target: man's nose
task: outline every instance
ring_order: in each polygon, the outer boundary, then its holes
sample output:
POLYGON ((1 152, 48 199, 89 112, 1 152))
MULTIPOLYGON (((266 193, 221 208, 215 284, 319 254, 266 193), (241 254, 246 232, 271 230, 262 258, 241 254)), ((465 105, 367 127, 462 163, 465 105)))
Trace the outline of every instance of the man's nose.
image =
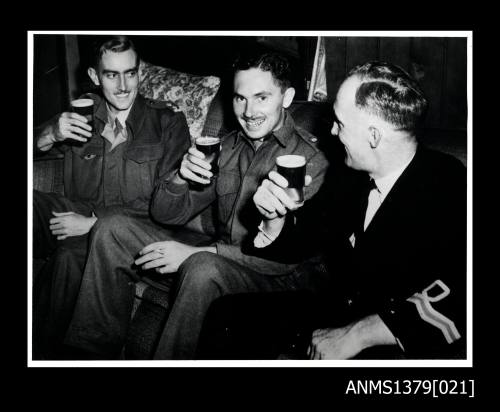
POLYGON ((245 108, 244 113, 245 117, 250 118, 253 116, 253 104, 251 102, 247 102, 245 106, 245 108))
POLYGON ((126 89, 126 80, 125 75, 121 75, 119 78, 119 84, 118 86, 120 91, 125 91, 126 89))

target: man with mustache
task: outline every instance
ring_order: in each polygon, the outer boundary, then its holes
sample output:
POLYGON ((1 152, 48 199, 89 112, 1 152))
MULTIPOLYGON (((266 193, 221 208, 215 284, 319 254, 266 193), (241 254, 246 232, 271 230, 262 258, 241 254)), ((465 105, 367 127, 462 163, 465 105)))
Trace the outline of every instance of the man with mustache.
MULTIPOLYGON (((233 90, 233 110, 242 129, 233 132, 223 138, 218 173, 214 180, 210 165, 202 153, 192 146, 185 155, 178 171, 164 179, 155 190, 150 211, 157 221, 171 225, 183 225, 192 217, 213 204, 217 206, 217 238, 208 244, 195 246, 154 233, 135 220, 118 215, 108 226, 101 226, 92 242, 75 311, 65 342, 89 352, 94 352, 95 357, 110 359, 118 357, 126 337, 134 298, 133 281, 140 279, 141 270, 152 270, 174 281, 171 293, 172 307, 154 359, 194 359, 199 334, 205 313, 213 300, 222 295, 244 292, 298 289, 306 287, 304 280, 289 274, 296 265, 285 264, 270 257, 262 260, 244 252, 245 241, 253 239, 259 226, 262 242, 270 229, 262 220, 251 199, 261 181, 275 167, 276 157, 291 154, 304 156, 307 162, 307 173, 314 182, 305 191, 306 202, 316 193, 322 182, 328 164, 324 155, 317 147, 316 138, 306 131, 296 126, 287 109, 292 102, 295 92, 290 80, 291 70, 290 63, 280 54, 267 50, 258 49, 244 52, 234 65, 233 90)), ((295 203, 287 196, 282 199, 288 208, 295 209, 295 203)))
POLYGON ((33 211, 34 257, 46 259, 45 265, 35 283, 34 299, 35 303, 34 318, 35 333, 41 329, 48 346, 55 348, 62 339, 71 316, 80 284, 89 239, 97 222, 118 213, 133 216, 153 225, 149 217, 149 201, 155 185, 179 166, 183 154, 190 145, 190 135, 184 114, 170 108, 164 103, 147 100, 138 94, 140 58, 132 41, 123 35, 96 39, 92 66, 88 68, 88 74, 94 84, 99 87, 102 95, 92 94, 85 96, 94 100, 94 130, 88 123, 86 118, 76 113, 65 112, 57 116, 39 129, 35 140, 36 150, 47 151, 55 146, 64 152, 64 196, 33 191, 33 211))

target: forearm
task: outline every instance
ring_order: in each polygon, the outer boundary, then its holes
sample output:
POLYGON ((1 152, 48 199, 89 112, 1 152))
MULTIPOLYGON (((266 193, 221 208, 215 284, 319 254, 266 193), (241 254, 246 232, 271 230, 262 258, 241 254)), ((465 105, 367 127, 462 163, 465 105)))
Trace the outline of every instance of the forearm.
POLYGON ((169 179, 164 181, 158 185, 153 194, 150 210, 153 219, 163 224, 174 225, 182 225, 188 222, 194 216, 203 210, 213 202, 216 198, 214 183, 207 187, 203 187, 198 190, 191 188, 188 182, 181 178, 176 173, 169 179))
POLYGON ((49 151, 53 146, 56 142, 53 125, 51 121, 49 121, 39 127, 35 129, 34 134, 35 132, 35 149, 44 152, 49 151))

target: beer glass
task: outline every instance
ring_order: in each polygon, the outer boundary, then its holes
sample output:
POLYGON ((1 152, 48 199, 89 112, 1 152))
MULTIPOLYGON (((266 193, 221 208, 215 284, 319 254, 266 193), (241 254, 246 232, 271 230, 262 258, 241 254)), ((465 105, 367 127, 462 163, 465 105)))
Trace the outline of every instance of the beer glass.
POLYGON ((79 114, 83 116, 87 119, 89 125, 94 129, 94 122, 93 118, 94 108, 94 102, 92 99, 85 98, 81 99, 71 100, 71 111, 79 114))
POLYGON ((306 161, 304 156, 294 155, 284 155, 276 158, 277 172, 285 178, 288 182, 288 187, 284 189, 288 196, 298 204, 304 203, 304 192, 306 169, 306 161))
MULTIPOLYGON (((220 138, 216 137, 204 136, 195 139, 195 143, 196 149, 203 153, 205 156, 205 160, 211 164, 211 170, 209 170, 213 173, 212 180, 217 175, 219 170, 218 165, 219 157, 221 148, 220 138)), ((201 176, 204 178, 206 176, 201 176)))

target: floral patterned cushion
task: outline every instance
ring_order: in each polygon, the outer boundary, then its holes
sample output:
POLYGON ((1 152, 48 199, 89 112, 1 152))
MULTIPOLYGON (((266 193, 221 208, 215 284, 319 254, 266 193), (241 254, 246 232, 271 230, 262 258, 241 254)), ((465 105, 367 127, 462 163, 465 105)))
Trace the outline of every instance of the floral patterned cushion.
POLYGON ((141 61, 140 68, 140 78, 141 82, 139 91, 144 97, 164 101, 168 101, 184 113, 187 121, 192 139, 200 136, 207 116, 210 105, 218 90, 220 85, 220 78, 213 76, 205 76, 193 75, 154 65, 141 61))

